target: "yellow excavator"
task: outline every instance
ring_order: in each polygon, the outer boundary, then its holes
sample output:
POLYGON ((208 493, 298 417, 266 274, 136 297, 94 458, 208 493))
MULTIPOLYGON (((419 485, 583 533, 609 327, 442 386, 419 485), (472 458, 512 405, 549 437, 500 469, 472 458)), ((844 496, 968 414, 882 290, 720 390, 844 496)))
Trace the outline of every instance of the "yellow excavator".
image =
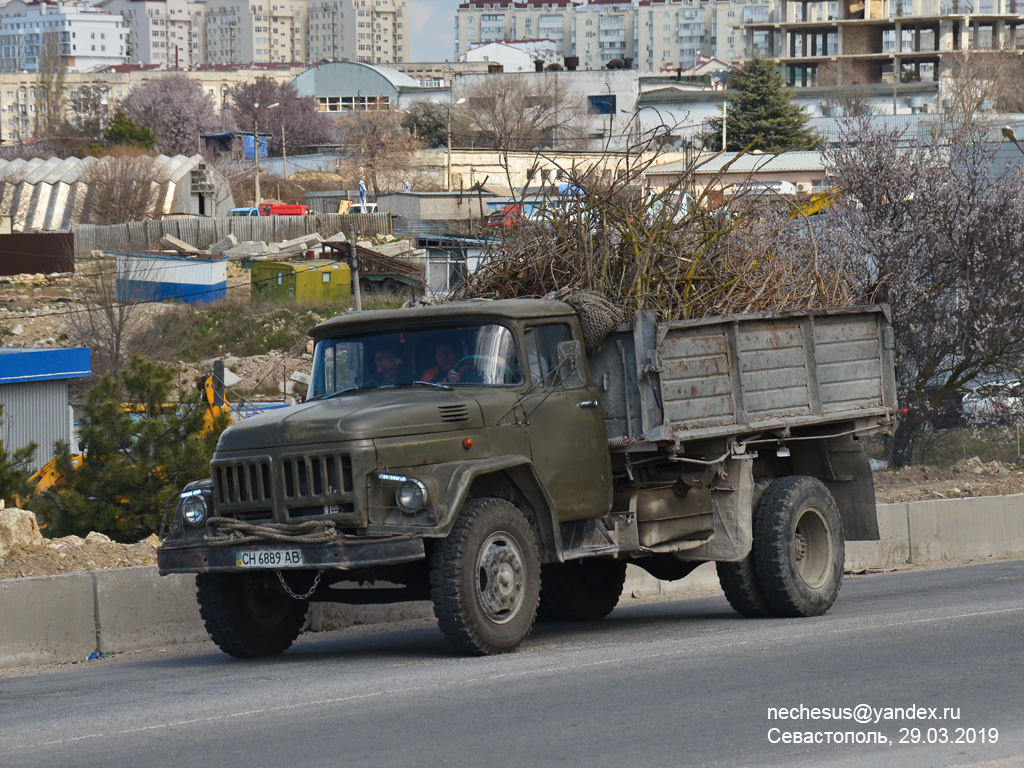
MULTIPOLYGON (((196 387, 202 394, 202 401, 205 407, 203 434, 212 429, 217 419, 223 415, 231 418, 231 408, 225 396, 223 381, 224 374, 223 363, 217 361, 214 365, 214 372, 201 377, 196 381, 196 387)), ((57 468, 57 459, 53 458, 32 475, 28 480, 34 486, 32 493, 38 493, 59 488, 64 483, 64 478, 57 468)), ((72 469, 78 469, 87 458, 85 453, 77 453, 70 456, 72 469)), ((20 499, 14 500, 20 504, 20 499)))
POLYGON ((821 213, 831 205, 834 200, 838 197, 840 189, 838 185, 811 195, 806 199, 795 204, 789 219, 806 218, 821 213))

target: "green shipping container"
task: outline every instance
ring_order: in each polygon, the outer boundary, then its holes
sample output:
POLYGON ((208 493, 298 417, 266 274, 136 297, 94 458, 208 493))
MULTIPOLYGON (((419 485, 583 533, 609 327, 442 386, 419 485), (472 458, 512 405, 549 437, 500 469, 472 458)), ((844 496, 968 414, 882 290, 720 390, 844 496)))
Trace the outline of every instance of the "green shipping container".
POLYGON ((352 293, 350 268, 346 264, 328 260, 311 260, 291 262, 255 262, 251 268, 251 300, 256 301, 272 301, 305 304, 324 302, 340 303, 350 300, 352 293))

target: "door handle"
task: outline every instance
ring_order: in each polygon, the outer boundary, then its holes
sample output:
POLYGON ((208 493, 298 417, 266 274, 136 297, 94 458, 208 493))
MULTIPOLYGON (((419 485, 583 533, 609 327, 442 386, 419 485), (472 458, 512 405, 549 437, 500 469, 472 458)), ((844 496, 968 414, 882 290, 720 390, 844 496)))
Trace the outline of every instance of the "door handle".
POLYGON ((578 403, 578 407, 583 408, 593 408, 598 407, 599 403, 598 400, 586 400, 578 403))

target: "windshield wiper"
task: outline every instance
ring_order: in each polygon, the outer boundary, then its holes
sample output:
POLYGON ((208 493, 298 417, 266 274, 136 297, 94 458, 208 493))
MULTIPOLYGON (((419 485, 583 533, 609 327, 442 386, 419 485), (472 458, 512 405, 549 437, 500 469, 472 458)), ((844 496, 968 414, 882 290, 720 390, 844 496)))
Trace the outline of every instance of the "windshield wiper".
POLYGON ((353 386, 334 392, 323 395, 312 400, 307 400, 307 402, 328 400, 350 392, 367 389, 371 389, 372 387, 353 386))
POLYGON ((421 385, 443 390, 450 391, 454 389, 450 386, 441 382, 435 382, 420 380, 412 382, 413 385, 421 385))

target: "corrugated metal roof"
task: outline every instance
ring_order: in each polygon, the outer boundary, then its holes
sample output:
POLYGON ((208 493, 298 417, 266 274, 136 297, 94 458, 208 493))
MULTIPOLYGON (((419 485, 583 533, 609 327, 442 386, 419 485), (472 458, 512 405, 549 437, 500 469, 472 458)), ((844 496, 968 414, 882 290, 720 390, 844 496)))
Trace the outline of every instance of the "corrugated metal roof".
MULTIPOLYGON (((17 231, 48 230, 66 230, 83 223, 97 223, 91 215, 98 202, 107 196, 106 183, 92 181, 105 164, 117 162, 114 158, 108 157, 30 159, 0 160, 0 210, 10 211, 13 229, 17 231)), ((171 213, 176 192, 182 184, 189 190, 191 183, 191 171, 204 161, 201 156, 159 156, 155 157, 155 171, 161 180, 152 186, 148 215, 153 219, 171 213)))
MULTIPOLYGON (((814 151, 792 151, 779 154, 758 154, 750 153, 737 157, 737 153, 722 153, 710 157, 705 160, 698 160, 697 173, 720 173, 728 163, 732 163, 728 170, 729 173, 773 172, 796 171, 814 171, 824 168, 824 159, 822 153, 814 151)), ((677 174, 684 172, 688 165, 687 161, 680 160, 650 167, 646 175, 677 174)))
POLYGON ((19 383, 57 379, 63 379, 87 377, 91 375, 91 350, 87 348, 52 349, 48 348, 0 348, 0 384, 19 383))

